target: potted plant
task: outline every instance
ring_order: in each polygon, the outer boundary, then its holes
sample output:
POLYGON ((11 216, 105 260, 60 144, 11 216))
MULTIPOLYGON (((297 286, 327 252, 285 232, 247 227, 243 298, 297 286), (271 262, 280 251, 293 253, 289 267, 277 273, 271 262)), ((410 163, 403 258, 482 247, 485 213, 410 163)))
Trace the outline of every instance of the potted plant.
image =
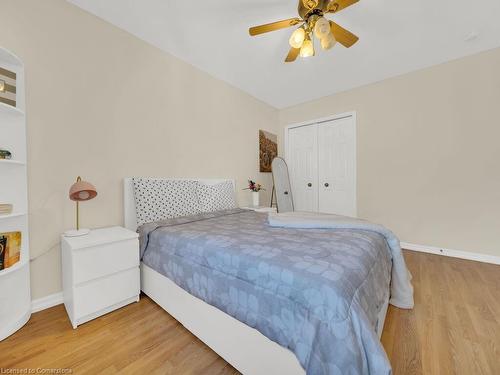
POLYGON ((248 187, 242 190, 250 190, 252 193, 252 198, 254 208, 259 206, 259 192, 262 190, 266 191, 265 190, 262 186, 262 185, 251 180, 248 180, 248 187))

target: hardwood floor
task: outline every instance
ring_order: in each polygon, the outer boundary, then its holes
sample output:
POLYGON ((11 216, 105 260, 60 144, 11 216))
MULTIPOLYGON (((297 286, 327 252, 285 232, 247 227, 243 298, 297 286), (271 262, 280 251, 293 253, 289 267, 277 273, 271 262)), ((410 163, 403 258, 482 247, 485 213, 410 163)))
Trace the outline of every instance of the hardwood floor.
POLYGON ((383 332, 382 342, 393 367, 394 374, 500 374, 500 266, 408 251, 405 251, 405 258, 413 277, 415 308, 409 311, 390 307, 383 332))
MULTIPOLYGON (((415 290, 415 307, 411 312, 390 307, 386 321, 382 341, 393 367, 394 374, 500 374, 500 266, 406 251, 405 258, 412 273, 415 290)), ((12 368, 68 368, 75 374, 235 374, 239 373, 184 328, 147 297, 143 296, 140 303, 133 304, 81 326, 77 330, 73 330, 62 305, 34 314, 28 324, 12 336, 0 343, 0 370, 12 368)))

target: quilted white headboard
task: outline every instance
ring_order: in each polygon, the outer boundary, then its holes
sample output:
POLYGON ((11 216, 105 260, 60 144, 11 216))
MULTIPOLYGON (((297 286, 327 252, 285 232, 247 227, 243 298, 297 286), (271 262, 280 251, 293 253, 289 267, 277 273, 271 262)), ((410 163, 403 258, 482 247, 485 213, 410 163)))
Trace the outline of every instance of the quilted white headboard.
MULTIPOLYGON (((126 228, 135 231, 137 230, 137 218, 135 202, 134 194, 133 177, 124 178, 124 224, 126 228)), ((235 186, 235 181, 232 179, 208 179, 186 178, 157 178, 163 180, 184 180, 197 181, 201 182, 205 184, 215 184, 223 182, 228 181, 232 183, 233 187, 235 186)))

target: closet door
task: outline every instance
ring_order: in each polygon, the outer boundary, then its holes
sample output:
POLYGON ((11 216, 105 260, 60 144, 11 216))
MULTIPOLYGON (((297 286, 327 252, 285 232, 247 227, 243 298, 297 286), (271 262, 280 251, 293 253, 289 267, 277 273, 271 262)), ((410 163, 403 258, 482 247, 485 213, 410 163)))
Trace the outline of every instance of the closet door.
POLYGON ((288 163, 290 171, 290 177, 295 211, 318 211, 318 188, 317 184, 318 178, 318 154, 317 131, 317 124, 312 125, 304 126, 289 129, 288 134, 288 163))
POLYGON ((318 145, 319 211, 322 212, 350 216, 357 216, 356 200, 356 145, 355 122, 353 116, 321 123, 318 124, 318 145))

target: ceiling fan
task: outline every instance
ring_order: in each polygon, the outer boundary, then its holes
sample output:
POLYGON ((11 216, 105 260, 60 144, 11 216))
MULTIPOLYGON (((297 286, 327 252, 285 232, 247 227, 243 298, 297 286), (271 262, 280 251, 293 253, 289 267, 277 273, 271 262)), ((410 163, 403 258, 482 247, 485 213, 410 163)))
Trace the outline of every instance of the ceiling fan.
POLYGON ((348 48, 357 42, 359 38, 355 35, 332 21, 326 19, 324 15, 336 13, 358 2, 360 0, 299 0, 298 9, 299 17, 292 18, 249 28, 249 34, 253 36, 293 26, 300 25, 292 34, 289 40, 291 48, 284 62, 292 62, 296 60, 298 56, 305 57, 314 56, 315 54, 313 39, 313 35, 319 39, 321 47, 325 50, 331 49, 338 42, 348 48))

